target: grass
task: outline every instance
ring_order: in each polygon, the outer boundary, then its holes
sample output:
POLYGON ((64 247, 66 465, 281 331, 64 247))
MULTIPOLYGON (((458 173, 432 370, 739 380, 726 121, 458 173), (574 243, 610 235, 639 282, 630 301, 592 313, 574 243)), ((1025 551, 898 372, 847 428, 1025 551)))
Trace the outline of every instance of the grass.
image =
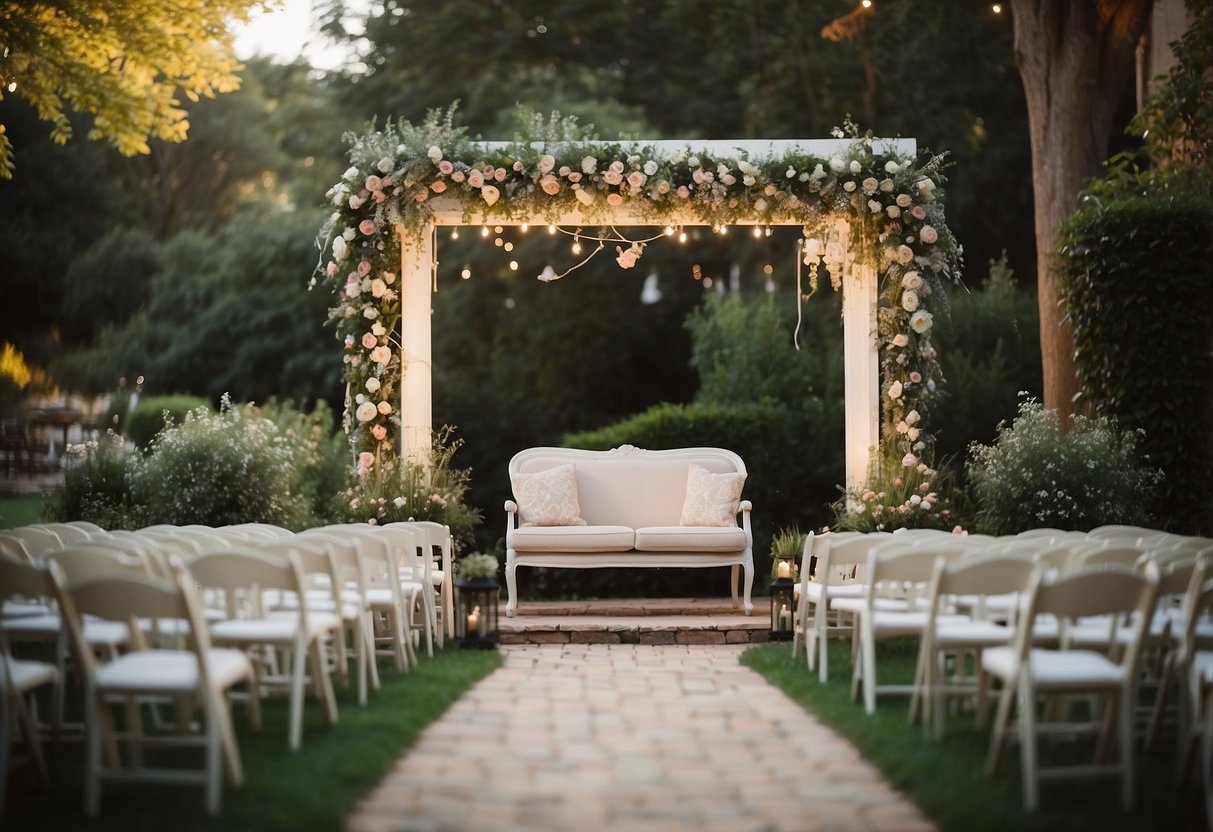
MULTIPOLYGON (((1041 809, 1031 815, 1023 811, 1017 746, 1010 746, 993 778, 983 773, 989 740, 989 730, 975 731, 971 717, 962 714, 951 718, 943 740, 925 738, 921 726, 908 724, 908 699, 903 696, 879 697, 876 714, 867 717, 861 703, 850 700, 850 641, 834 639, 830 647, 830 679, 824 686, 807 671, 803 654, 793 660, 787 643, 756 647, 743 654, 742 663, 752 668, 827 725, 851 740, 864 757, 878 767, 895 787, 904 791, 946 832, 981 829, 985 832, 1033 832, 1037 830, 1098 830, 1102 832, 1140 832, 1148 829, 1201 830, 1205 828, 1200 796, 1196 787, 1175 788, 1175 746, 1173 732, 1155 751, 1137 753, 1137 806, 1131 813, 1121 814, 1119 779, 1111 778, 1044 783, 1041 788, 1041 809)), ((903 641, 879 645, 878 670, 882 682, 907 683, 913 678, 914 645, 903 641)), ((1057 761, 1059 750, 1042 746, 1042 759, 1057 761)), ((1061 748, 1060 753, 1073 754, 1079 748, 1061 748)))
POLYGON ((24 766, 12 775, 3 827, 38 831, 86 830, 201 832, 209 830, 339 830, 355 802, 380 781, 426 726, 441 715, 466 689, 502 664, 497 651, 472 651, 449 648, 426 658, 407 676, 381 668, 382 689, 370 692, 367 707, 358 707, 353 689, 339 691, 339 723, 331 729, 325 727, 316 702, 308 701, 302 749, 292 754, 287 748, 287 706, 285 700, 267 701, 263 708, 263 729, 258 733, 248 729, 238 706, 235 717, 246 781, 241 789, 224 789, 222 816, 212 819, 206 816, 203 789, 198 786, 125 785, 108 784, 102 789, 100 818, 90 822, 83 814, 83 757, 81 744, 64 744, 48 761, 53 786, 48 793, 39 791, 32 767, 24 766))
POLYGON ((36 523, 44 522, 42 511, 44 500, 43 495, 36 494, 0 495, 0 528, 11 528, 36 523))

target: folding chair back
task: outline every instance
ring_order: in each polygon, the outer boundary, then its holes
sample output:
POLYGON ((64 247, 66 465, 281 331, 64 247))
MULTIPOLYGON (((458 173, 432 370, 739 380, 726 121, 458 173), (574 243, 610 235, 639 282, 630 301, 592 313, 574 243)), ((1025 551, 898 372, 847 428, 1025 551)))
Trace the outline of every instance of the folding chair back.
POLYGON ((149 566, 145 558, 119 548, 107 546, 103 543, 95 543, 64 548, 45 554, 44 560, 55 562, 69 583, 73 583, 122 574, 150 574, 149 566))

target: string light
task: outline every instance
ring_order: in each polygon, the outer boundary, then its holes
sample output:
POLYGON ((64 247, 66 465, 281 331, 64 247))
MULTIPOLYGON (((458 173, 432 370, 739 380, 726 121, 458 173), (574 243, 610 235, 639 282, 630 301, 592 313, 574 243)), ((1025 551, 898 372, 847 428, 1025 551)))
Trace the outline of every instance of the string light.
POLYGON ((497 247, 501 247, 505 244, 501 237, 496 237, 493 244, 497 247))
POLYGON ((483 226, 481 232, 481 237, 487 238, 490 234, 489 228, 487 226, 483 226))
POLYGON ((552 235, 556 234, 557 230, 557 226, 553 224, 548 224, 548 234, 552 235))
POLYGON ((471 270, 468 266, 464 266, 460 274, 462 279, 466 280, 471 278, 472 274, 471 270))
POLYGON ((571 248, 572 253, 575 255, 579 255, 582 249, 580 243, 579 238, 575 238, 571 248))
POLYGON ((524 222, 520 225, 520 229, 522 233, 526 233, 529 229, 529 223, 524 222))
POLYGON ((504 230, 502 226, 499 225, 494 228, 494 233, 498 234, 498 235, 502 234, 504 230))
POLYGON ((672 236, 675 234, 675 230, 673 226, 667 225, 664 230, 664 234, 667 236, 672 236))
POLYGON ((1001 14, 1002 10, 1002 3, 994 3, 991 8, 994 14, 1001 14))
POLYGON ((762 229, 756 225, 753 229, 753 236, 756 238, 762 238, 762 229))
POLYGON ((873 4, 873 0, 862 0, 861 4, 863 8, 867 9, 871 8, 873 4))
POLYGON ((505 251, 508 252, 512 251, 515 245, 511 242, 505 242, 504 247, 503 245, 505 251))
POLYGON ((687 235, 685 231, 680 231, 678 235, 678 239, 679 243, 685 244, 687 241, 687 235))
POLYGON ((459 233, 458 228, 452 228, 450 235, 450 239, 454 240, 459 239, 459 233))
POLYGON ((519 267, 518 261, 512 259, 509 263, 509 267, 511 271, 517 271, 519 267))

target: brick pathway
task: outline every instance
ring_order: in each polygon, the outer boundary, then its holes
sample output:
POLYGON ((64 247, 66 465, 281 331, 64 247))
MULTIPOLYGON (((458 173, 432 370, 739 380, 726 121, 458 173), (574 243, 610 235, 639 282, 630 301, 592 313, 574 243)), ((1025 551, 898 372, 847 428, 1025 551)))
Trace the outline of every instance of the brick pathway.
POLYGON ((347 832, 421 831, 545 832, 615 830, 630 832, 713 832, 845 830, 932 830, 935 826, 903 795, 894 791, 852 746, 737 661, 739 646, 549 645, 504 647, 505 667, 483 680, 424 732, 419 741, 347 821, 347 832))

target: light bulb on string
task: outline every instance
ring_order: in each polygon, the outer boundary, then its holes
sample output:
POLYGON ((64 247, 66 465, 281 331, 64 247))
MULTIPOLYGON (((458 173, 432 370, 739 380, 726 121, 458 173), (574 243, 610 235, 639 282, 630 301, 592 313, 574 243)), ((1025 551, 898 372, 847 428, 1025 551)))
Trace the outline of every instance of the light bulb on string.
POLYGON ((675 230, 673 226, 667 225, 665 228, 663 233, 667 236, 672 236, 675 234, 675 230))
POLYGON ((548 224, 548 234, 552 235, 556 234, 557 230, 557 226, 554 224, 548 224))
POLYGON ((458 228, 452 228, 450 234, 450 239, 454 240, 459 238, 459 233, 458 228))
POLYGON ((487 238, 490 234, 489 228, 487 226, 483 226, 481 232, 481 237, 487 238))
POLYGON ((762 229, 756 225, 753 229, 753 236, 756 238, 762 238, 762 229))
POLYGON ((509 263, 509 267, 511 271, 517 271, 519 267, 518 261, 512 259, 509 263))
POLYGON ((679 243, 685 244, 687 241, 687 235, 685 231, 680 231, 678 235, 678 239, 679 243))
POLYGON ((525 234, 529 229, 529 223, 524 222, 520 226, 520 231, 525 234))
POLYGON ((472 274, 470 267, 466 266, 462 270, 460 274, 461 278, 466 280, 471 278, 472 274))
POLYGON ((498 235, 502 234, 504 230, 502 226, 499 225, 494 228, 494 233, 498 234, 498 235))
POLYGON ((513 250, 514 246, 513 242, 505 242, 503 247, 506 252, 509 252, 513 250))

